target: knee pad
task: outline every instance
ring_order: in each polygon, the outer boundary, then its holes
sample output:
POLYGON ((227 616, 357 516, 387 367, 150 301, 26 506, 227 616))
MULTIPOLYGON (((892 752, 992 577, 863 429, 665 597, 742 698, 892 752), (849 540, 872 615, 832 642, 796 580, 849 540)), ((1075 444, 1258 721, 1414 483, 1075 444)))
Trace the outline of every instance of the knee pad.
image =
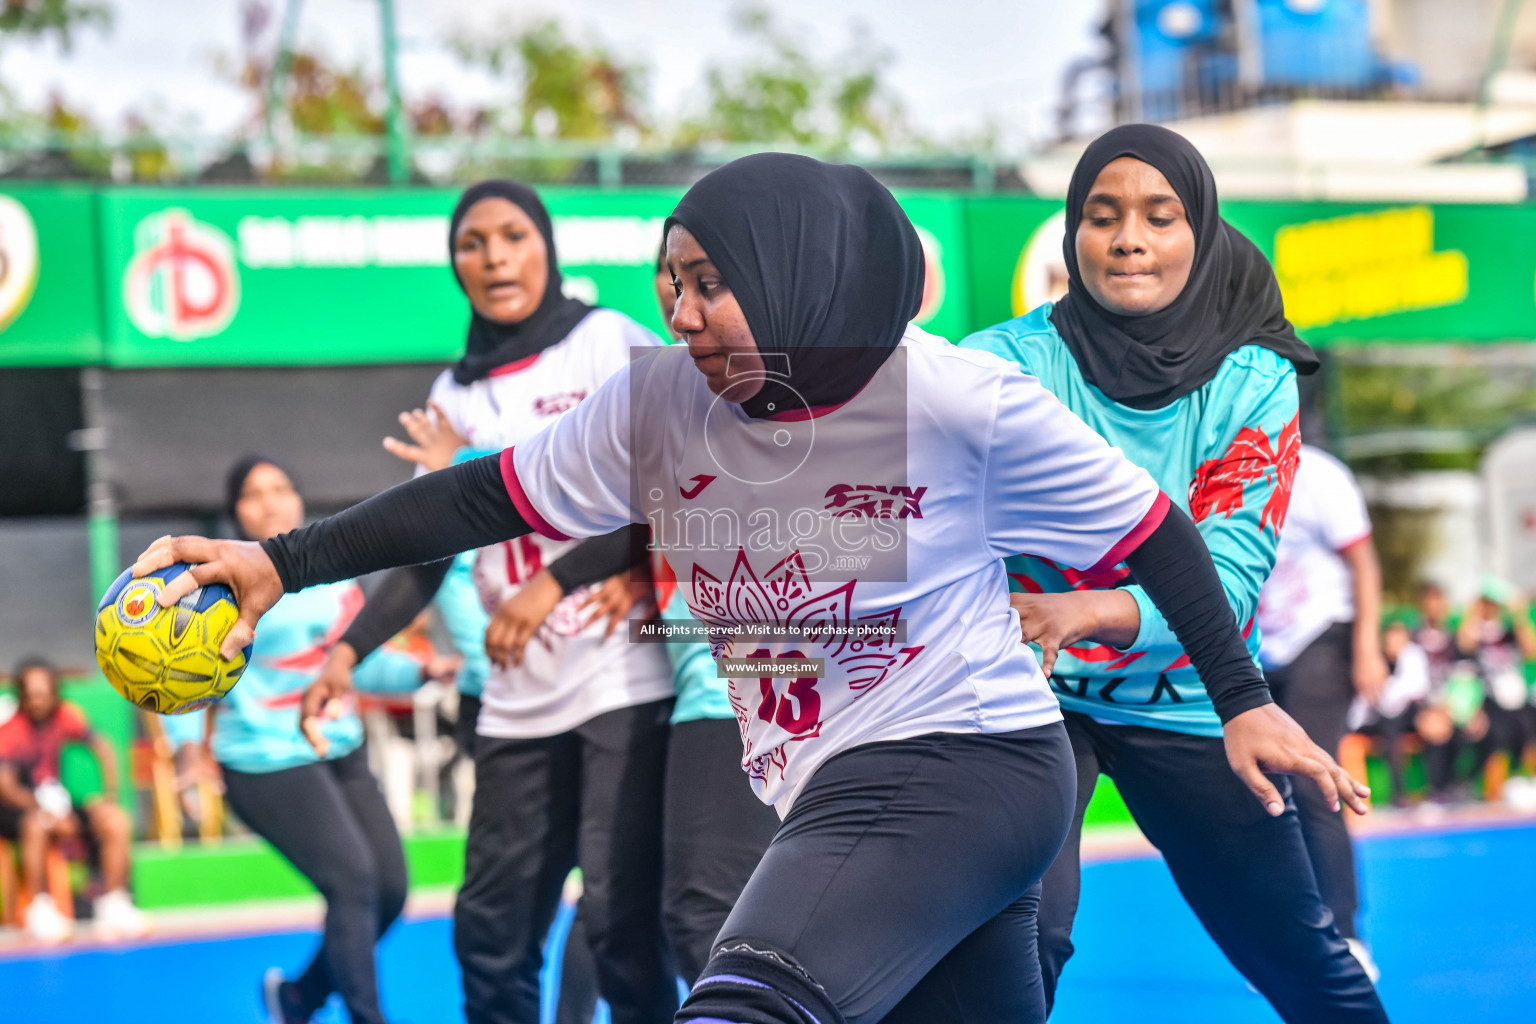
POLYGON ((771 949, 759 948, 745 942, 734 942, 715 950, 678 1014, 677 1021, 698 1024, 845 1024, 844 1019, 821 985, 791 957, 771 949))

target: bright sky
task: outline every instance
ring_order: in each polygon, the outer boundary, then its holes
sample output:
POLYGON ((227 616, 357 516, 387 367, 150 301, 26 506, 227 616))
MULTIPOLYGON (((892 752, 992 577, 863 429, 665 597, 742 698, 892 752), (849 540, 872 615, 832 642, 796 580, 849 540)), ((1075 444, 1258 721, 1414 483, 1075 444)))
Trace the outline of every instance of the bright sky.
MULTIPOLYGON (((1094 31, 1104 0, 774 0, 774 17, 824 57, 846 49, 852 23, 863 23, 871 36, 895 55, 889 76, 919 129, 943 139, 978 132, 990 116, 1003 128, 1004 144, 1017 149, 1050 133, 1062 75, 1071 60, 1097 52, 1094 31)), ((54 44, 10 44, 0 55, 0 80, 30 105, 56 89, 91 112, 102 126, 114 130, 130 108, 149 113, 161 129, 213 133, 232 131, 251 115, 250 100, 217 68, 221 54, 231 66, 239 49, 241 0, 108 0, 117 15, 111 32, 85 31, 67 56, 54 44)), ((396 0, 402 87, 409 98, 437 94, 455 105, 496 99, 494 82, 466 73, 448 54, 443 41, 452 34, 557 17, 575 32, 650 66, 652 110, 670 114, 686 107, 710 64, 744 57, 747 48, 732 34, 730 0, 396 0)), ((303 0, 300 45, 320 48, 343 63, 378 67, 378 8, 375 0, 303 0)), ((267 0, 274 12, 263 40, 273 46, 285 0, 267 0)))

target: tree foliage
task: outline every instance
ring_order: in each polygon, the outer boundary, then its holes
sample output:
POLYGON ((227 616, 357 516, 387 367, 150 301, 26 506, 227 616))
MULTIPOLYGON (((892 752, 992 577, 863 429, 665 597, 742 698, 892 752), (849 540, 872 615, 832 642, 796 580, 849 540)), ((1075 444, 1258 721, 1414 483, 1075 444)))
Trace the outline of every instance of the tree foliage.
POLYGON ((1421 430, 1441 439, 1433 451, 1411 448, 1351 460, 1371 473, 1386 475, 1430 469, 1477 469, 1486 445, 1514 424, 1536 422, 1536 369, 1526 360, 1475 359, 1447 360, 1443 355, 1456 350, 1429 351, 1423 362, 1404 360, 1388 364, 1345 358, 1339 368, 1343 436, 1352 438, 1421 430))
POLYGON ((782 145, 838 151, 886 151, 898 145, 919 143, 909 130, 903 106, 884 80, 892 55, 874 42, 866 31, 856 27, 847 51, 825 60, 808 51, 796 36, 780 27, 766 8, 752 7, 737 11, 734 25, 758 56, 737 67, 711 66, 706 73, 706 104, 702 114, 683 123, 676 140, 687 146, 710 142, 782 145))
POLYGON ((359 68, 344 69, 334 66, 318 53, 300 52, 292 55, 288 62, 286 81, 279 83, 282 109, 295 132, 307 135, 355 134, 374 135, 383 134, 385 102, 381 85, 372 80, 359 68))
POLYGON ((0 41, 15 38, 25 39, 56 38, 65 52, 71 51, 76 30, 83 27, 94 26, 105 29, 111 27, 112 11, 108 4, 75 0, 0 0, 0 41))
POLYGON ((599 43, 584 43, 568 36, 558 21, 546 20, 522 30, 502 31, 484 39, 463 34, 452 43, 462 60, 507 81, 512 96, 505 108, 512 126, 522 135, 591 140, 609 139, 626 130, 639 136, 647 130, 642 101, 649 70, 642 64, 624 60, 599 43))

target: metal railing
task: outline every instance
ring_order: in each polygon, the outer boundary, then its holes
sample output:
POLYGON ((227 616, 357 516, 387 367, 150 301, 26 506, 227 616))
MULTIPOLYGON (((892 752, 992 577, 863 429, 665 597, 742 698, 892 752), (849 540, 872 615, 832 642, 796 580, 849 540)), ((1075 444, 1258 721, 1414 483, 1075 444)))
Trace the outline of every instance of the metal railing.
MULTIPOLYGON (((788 151, 864 165, 889 185, 979 191, 1026 189, 1015 160, 992 155, 930 151, 865 155, 771 145, 735 145, 677 149, 643 146, 625 147, 609 142, 503 137, 487 135, 420 135, 409 140, 410 181, 415 184, 450 184, 498 174, 544 184, 585 184, 603 187, 688 185, 715 167, 741 156, 768 150, 788 151)), ((261 184, 388 184, 388 141, 385 135, 294 135, 270 141, 260 137, 234 140, 195 136, 159 137, 145 134, 116 136, 28 132, 0 133, 0 179, 154 183, 261 184)))

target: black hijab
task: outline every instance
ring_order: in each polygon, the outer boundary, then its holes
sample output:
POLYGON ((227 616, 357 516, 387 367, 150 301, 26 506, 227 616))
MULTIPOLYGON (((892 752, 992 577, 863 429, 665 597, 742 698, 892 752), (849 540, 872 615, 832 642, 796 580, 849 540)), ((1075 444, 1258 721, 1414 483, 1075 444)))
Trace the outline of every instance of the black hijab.
MULTIPOLYGON (((772 378, 741 408, 753 418, 799 408, 800 400, 812 407, 842 404, 860 390, 884 363, 921 305, 925 267, 920 238, 890 192, 862 168, 824 163, 803 156, 769 153, 740 158, 704 176, 682 199, 665 225, 680 224, 694 235, 738 300, 760 352, 787 357, 788 379, 772 378)), ((783 363, 766 360, 770 373, 783 363)))
POLYGON ((295 476, 288 467, 276 459, 265 455, 252 453, 243 456, 233 463, 226 474, 224 511, 231 523, 237 539, 250 540, 239 520, 237 507, 244 485, 252 471, 259 465, 270 465, 282 471, 297 490, 298 486, 295 476))
POLYGON ((1091 143, 1074 169, 1068 191, 1063 249, 1069 276, 1069 293, 1055 305, 1050 317, 1086 379, 1113 401, 1137 409, 1161 408, 1210 382, 1229 353, 1247 344, 1269 348, 1293 363, 1298 373, 1310 374, 1319 367, 1315 353, 1296 336, 1284 313, 1282 298, 1272 267, 1255 245, 1220 217, 1215 182, 1210 168, 1194 146, 1178 134, 1156 125, 1136 124, 1114 128, 1091 143), (1107 164, 1125 155, 1152 165, 1165 176, 1183 203, 1195 237, 1195 256, 1188 281, 1180 295, 1165 309, 1143 316, 1123 316, 1102 308, 1082 283, 1076 255, 1075 236, 1092 183, 1107 164))
POLYGON ((540 304, 526 319, 515 323, 505 323, 486 318, 472 308, 465 354, 453 369, 454 380, 462 386, 486 377, 495 368, 543 351, 564 339, 592 308, 579 300, 564 296, 550 217, 542 202, 531 188, 509 180, 487 180, 472 185, 461 195, 451 218, 448 242, 451 268, 454 264, 456 239, 463 217, 475 203, 488 198, 503 198, 520 207, 534 223, 542 236, 546 247, 547 280, 540 304))

